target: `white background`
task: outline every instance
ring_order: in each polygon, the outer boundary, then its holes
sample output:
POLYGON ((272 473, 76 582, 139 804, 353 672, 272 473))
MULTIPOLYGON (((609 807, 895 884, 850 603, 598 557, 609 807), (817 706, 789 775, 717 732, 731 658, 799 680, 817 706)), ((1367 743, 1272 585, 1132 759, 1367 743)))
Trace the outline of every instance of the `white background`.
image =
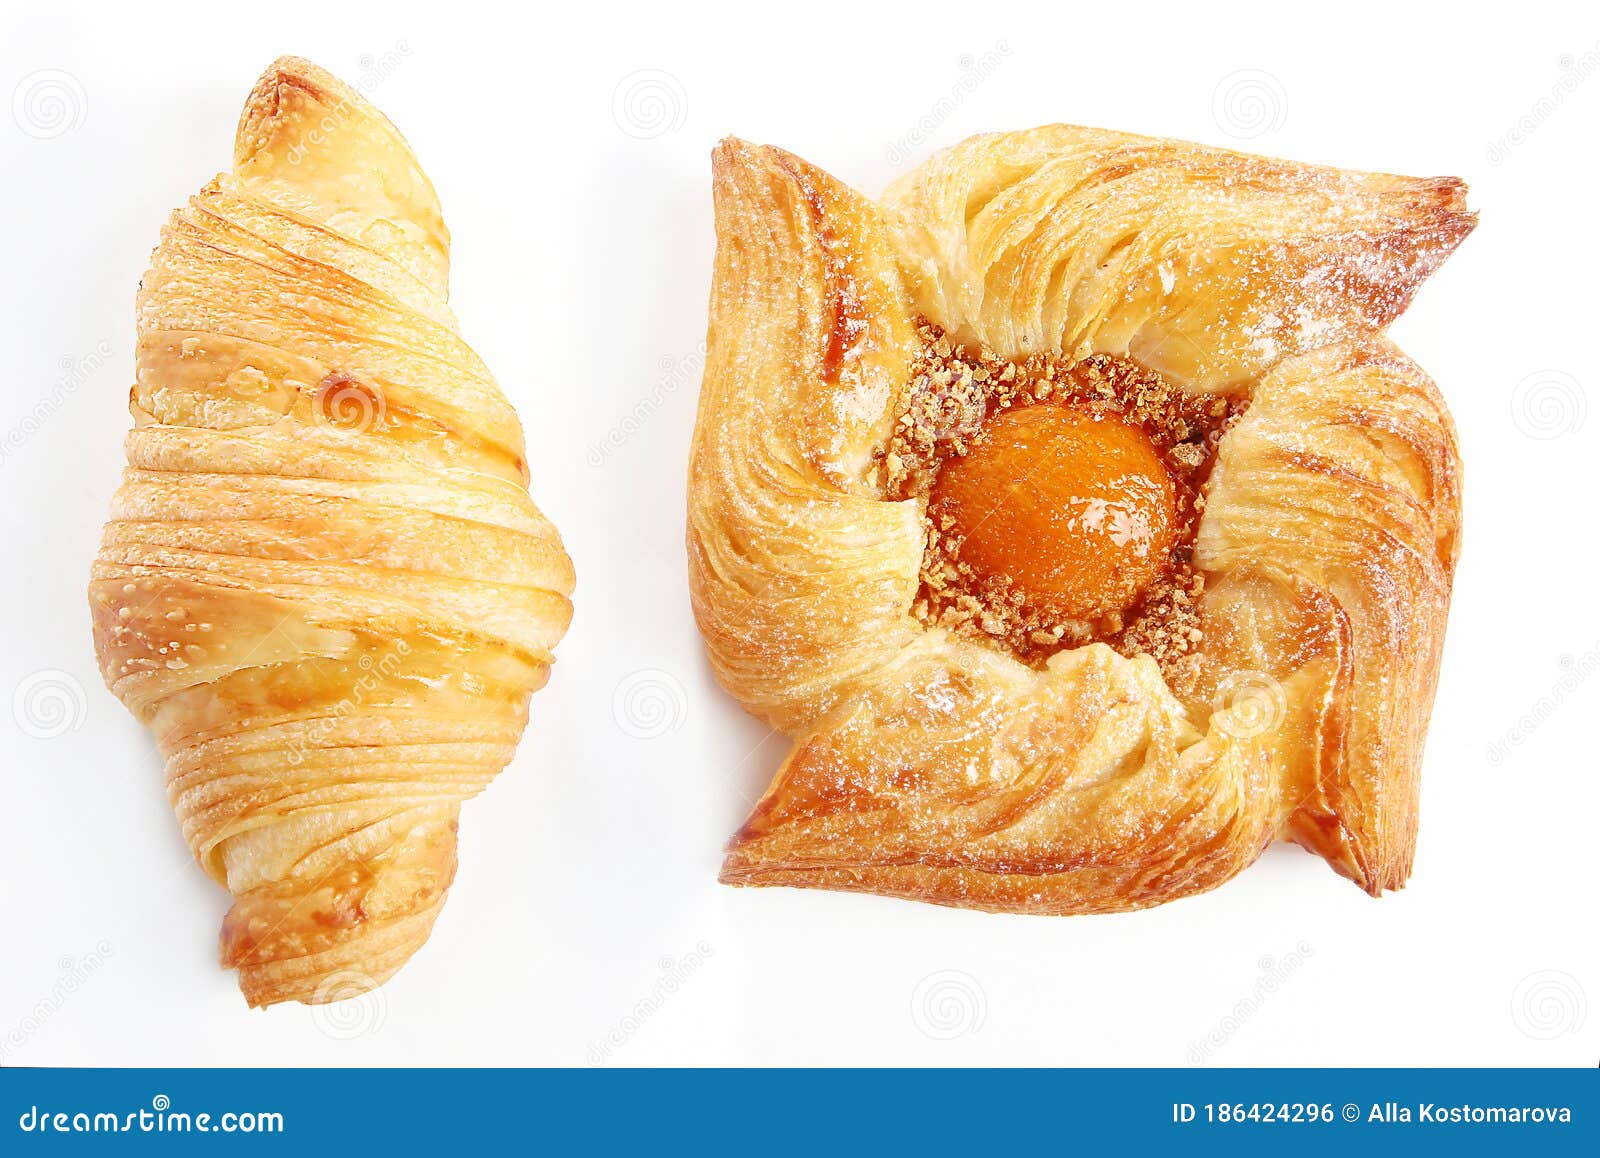
POLYGON ((1450 18, 1397 4, 1269 5, 1227 13, 1208 5, 969 5, 878 8, 859 1, 695 11, 680 5, 261 4, 5 4, 0 39, 0 404, 4 627, 0 633, 0 1064, 354 1063, 1595 1064, 1600 1044, 1600 937, 1595 918, 1600 616, 1596 601, 1596 196, 1600 18, 1574 4, 1450 18), (1483 222, 1392 331, 1452 400, 1467 460, 1467 534, 1426 763, 1416 873, 1405 892, 1374 902, 1301 851, 1282 846, 1218 892, 1137 915, 1076 920, 990 916, 839 893, 726 889, 714 881, 722 847, 785 750, 711 683, 688 605, 682 544, 684 463, 693 417, 712 248, 708 151, 726 133, 784 145, 872 192, 928 151, 974 132, 1057 120, 1109 126, 1360 168, 1466 177, 1483 222), (292 1006, 250 1013, 214 956, 227 897, 187 861, 149 738, 100 684, 91 650, 85 576, 121 463, 137 284, 166 213, 228 162, 239 105, 261 70, 280 52, 306 55, 361 87, 407 134, 438 188, 454 235, 453 305, 526 423, 536 500, 561 528, 580 575, 576 618, 515 763, 463 816, 461 873, 430 943, 381 994, 332 1014, 292 1006))

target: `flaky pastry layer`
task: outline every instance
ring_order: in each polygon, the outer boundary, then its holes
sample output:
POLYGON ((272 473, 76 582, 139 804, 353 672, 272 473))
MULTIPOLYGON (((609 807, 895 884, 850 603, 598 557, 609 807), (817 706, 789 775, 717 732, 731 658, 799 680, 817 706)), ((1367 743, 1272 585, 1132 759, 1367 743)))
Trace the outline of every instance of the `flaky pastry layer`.
POLYGON ((1295 839, 1374 894, 1406 880, 1415 837, 1418 766, 1439 660, 1459 523, 1459 464, 1452 424, 1435 387, 1381 332, 1474 225, 1460 181, 1345 172, 1070 125, 973 138, 932 158, 874 202, 785 151, 729 139, 712 155, 717 231, 707 359, 690 467, 688 529, 691 597, 717 679, 751 711, 793 739, 794 748, 727 853, 726 882, 850 889, 1007 912, 1073 913, 1139 908, 1213 887, 1249 865, 1274 838, 1295 839), (1207 581, 1202 651, 1192 680, 1171 688, 1149 657, 1123 658, 1101 643, 1059 652, 1041 667, 913 616, 924 537, 918 501, 887 499, 880 466, 915 353, 917 315, 1010 358, 1043 351, 1132 357, 1189 391, 1249 398, 1249 410, 1221 441, 1193 554, 1207 581))
POLYGON ((487 369, 463 340, 447 303, 448 237, 432 187, 400 133, 355 91, 304 60, 281 58, 251 92, 239 125, 232 172, 220 175, 171 217, 138 294, 138 352, 126 470, 94 565, 90 593, 97 653, 108 685, 154 733, 165 757, 168 792, 195 858, 236 899, 223 927, 221 952, 251 1005, 353 997, 390 977, 426 940, 455 872, 459 808, 510 760, 570 617, 573 570, 557 532, 530 500, 521 425, 487 369))

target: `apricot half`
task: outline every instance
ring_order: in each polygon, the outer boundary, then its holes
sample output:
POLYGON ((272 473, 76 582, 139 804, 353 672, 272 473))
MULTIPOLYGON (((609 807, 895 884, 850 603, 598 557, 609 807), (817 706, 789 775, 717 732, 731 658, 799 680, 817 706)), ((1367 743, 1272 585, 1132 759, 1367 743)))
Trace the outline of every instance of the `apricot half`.
POLYGON ((1176 485, 1146 433, 1109 408, 1047 404, 1008 409, 987 421, 966 455, 946 461, 933 487, 930 504, 936 516, 954 520, 948 532, 960 538, 959 557, 982 577, 1004 577, 1034 605, 1071 618, 1089 620, 1130 606, 1167 566, 1177 532, 1176 485))

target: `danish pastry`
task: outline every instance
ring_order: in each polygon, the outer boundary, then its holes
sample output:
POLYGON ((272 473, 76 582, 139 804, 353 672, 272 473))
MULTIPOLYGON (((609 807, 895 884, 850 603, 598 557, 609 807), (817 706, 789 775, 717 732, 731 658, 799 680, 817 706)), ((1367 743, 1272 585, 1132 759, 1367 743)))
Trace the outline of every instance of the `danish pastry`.
POLYGON ((856 890, 989 910, 1063 914, 1143 907, 1215 887, 1250 864, 1273 839, 1297 841, 1373 895, 1404 884, 1413 860, 1420 763, 1457 553, 1460 467, 1453 425, 1435 384, 1383 335, 1419 287, 1475 226, 1462 183, 1311 167, 1192 144, 1068 126, 976 137, 936 155, 873 201, 788 152, 728 139, 712 155, 717 235, 706 365, 690 464, 687 540, 692 601, 718 681, 750 711, 792 739, 793 748, 726 854, 724 882, 856 890))
POLYGON ((169 220, 138 294, 138 349, 126 467, 89 586, 96 648, 107 684, 155 734, 165 758, 168 793, 195 858, 235 899, 222 929, 221 952, 251 1005, 347 998, 386 980, 426 941, 455 872, 459 808, 509 762, 570 617, 573 571, 558 534, 530 500, 521 426, 487 369, 461 338, 446 299, 449 240, 432 187, 399 132, 355 91, 304 60, 281 58, 264 74, 243 108, 231 172, 217 177, 169 220))

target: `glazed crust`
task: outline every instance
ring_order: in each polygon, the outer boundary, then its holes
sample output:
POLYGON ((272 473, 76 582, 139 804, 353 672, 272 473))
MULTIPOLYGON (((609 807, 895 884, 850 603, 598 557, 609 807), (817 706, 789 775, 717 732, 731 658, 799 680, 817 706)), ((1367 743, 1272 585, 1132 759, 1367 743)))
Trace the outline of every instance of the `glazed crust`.
POLYGON ((236 898, 224 924, 220 951, 251 1005, 338 1000, 386 980, 425 942, 455 871, 459 807, 509 762, 570 617, 573 571, 558 534, 529 499, 521 426, 487 369, 461 338, 445 297, 449 242, 432 188, 400 134, 355 91, 304 60, 281 58, 250 93, 238 130, 233 171, 219 176, 170 219, 138 294, 138 352, 126 470, 93 568, 90 592, 96 647, 107 684, 154 733, 165 757, 168 793, 197 862, 236 898))
POLYGON ((1465 186, 1455 178, 1419 179, 1310 166, 1169 140, 1059 125, 973 138, 937 155, 890 188, 884 198, 910 293, 922 314, 1009 357, 1042 350, 1127 355, 1193 390, 1240 392, 1284 356, 1382 329, 1406 308, 1419 285, 1471 231, 1476 217, 1465 210, 1465 186))
POLYGON ((1386 339, 1374 337, 1289 357, 1260 380, 1245 418, 1223 439, 1195 549, 1196 563, 1217 579, 1201 603, 1206 640, 1199 695, 1240 695, 1240 672, 1266 713, 1284 797, 1282 835, 1322 855, 1330 865, 1374 894, 1401 886, 1409 875, 1417 828, 1418 770, 1435 688, 1458 544, 1460 467, 1453 424, 1434 383, 1386 339))
POLYGON ((713 154, 717 234, 706 369, 690 466, 688 532, 691 595, 716 676, 748 709, 793 739, 794 747, 727 854, 725 882, 851 889, 999 911, 1070 913, 1138 908, 1214 887, 1250 864, 1273 838, 1298 840, 1373 893, 1404 883, 1414 846, 1417 776, 1455 558, 1460 471, 1452 426, 1434 385, 1380 334, 1472 226, 1460 182, 1349 173, 1065 125, 972 139, 931 159, 874 203, 785 151, 727 140, 713 154), (906 383, 917 314, 1010 357, 1041 351, 1133 356, 1189 391, 1248 396, 1247 415, 1222 438, 1194 553, 1207 582, 1204 642, 1193 680, 1170 688, 1150 657, 1124 658, 1101 643, 1059 652, 1040 668, 913 616, 924 537, 917 500, 889 500, 874 455, 886 448, 906 383))

